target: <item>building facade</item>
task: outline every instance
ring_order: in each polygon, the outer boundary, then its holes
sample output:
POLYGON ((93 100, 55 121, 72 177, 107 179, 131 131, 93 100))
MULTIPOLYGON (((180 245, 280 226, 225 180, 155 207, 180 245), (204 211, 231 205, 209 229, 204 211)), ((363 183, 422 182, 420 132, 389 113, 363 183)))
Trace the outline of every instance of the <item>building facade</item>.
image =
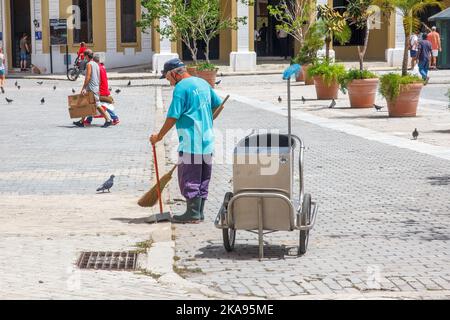
MULTIPOLYGON (((135 22, 140 19, 143 10, 139 0, 0 0, 0 44, 6 53, 8 70, 19 69, 19 41, 24 32, 30 36, 29 41, 32 52, 29 62, 54 73, 64 73, 67 67, 66 62, 73 63, 80 43, 85 42, 87 46, 103 56, 106 66, 112 68, 152 63, 153 69, 157 72, 162 69, 164 62, 173 57, 179 57, 189 61, 191 55, 181 42, 173 43, 166 39, 162 39, 155 30, 144 32, 135 26, 135 22), (67 27, 67 45, 51 45, 51 19, 66 19, 67 27), (67 60, 66 51, 71 58, 67 60)), ((282 51, 287 50, 288 56, 293 56, 299 47, 291 37, 282 44, 288 47, 284 49, 276 34, 277 21, 268 14, 267 6, 277 4, 280 0, 254 0, 252 5, 247 5, 235 0, 221 0, 221 8, 224 15, 232 18, 246 16, 248 23, 239 25, 238 30, 224 30, 211 44, 210 58, 228 65, 235 71, 251 71, 256 69, 257 60, 277 60, 286 53, 282 51), (255 39, 255 30, 260 31, 264 34, 264 41, 255 39)), ((369 45, 366 55, 367 60, 387 61, 391 65, 399 65, 402 59, 404 38, 401 16, 397 13, 386 20, 379 15, 370 23, 371 31, 369 45)), ((357 60, 357 51, 355 46, 336 47, 335 55, 338 60, 357 60)), ((316 0, 318 4, 328 4, 336 7, 345 6, 346 0, 316 0)), ((203 58, 200 44, 199 59, 203 58)), ((445 4, 450 5, 450 0, 444 0, 445 4)))

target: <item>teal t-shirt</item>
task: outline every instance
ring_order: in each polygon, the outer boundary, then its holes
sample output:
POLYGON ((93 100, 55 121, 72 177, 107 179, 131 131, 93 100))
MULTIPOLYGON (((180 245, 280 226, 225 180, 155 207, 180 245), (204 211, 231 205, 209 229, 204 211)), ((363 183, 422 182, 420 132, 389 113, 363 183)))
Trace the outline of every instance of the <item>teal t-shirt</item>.
POLYGON ((219 107, 222 101, 206 81, 197 77, 190 77, 184 79, 177 83, 174 89, 172 102, 167 113, 167 117, 177 119, 176 126, 179 139, 179 146, 178 151, 194 154, 212 154, 214 149, 213 114, 213 109, 219 107))

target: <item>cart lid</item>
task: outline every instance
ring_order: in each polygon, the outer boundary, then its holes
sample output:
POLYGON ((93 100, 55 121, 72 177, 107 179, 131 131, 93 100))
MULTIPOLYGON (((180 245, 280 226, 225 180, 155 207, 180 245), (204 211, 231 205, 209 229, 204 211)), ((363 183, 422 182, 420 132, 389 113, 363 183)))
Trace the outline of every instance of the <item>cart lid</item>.
MULTIPOLYGON (((270 133, 265 133, 263 134, 254 134, 241 139, 235 148, 234 153, 289 153, 289 145, 288 134, 270 133)), ((291 148, 294 149, 295 147, 295 139, 291 137, 291 148)))

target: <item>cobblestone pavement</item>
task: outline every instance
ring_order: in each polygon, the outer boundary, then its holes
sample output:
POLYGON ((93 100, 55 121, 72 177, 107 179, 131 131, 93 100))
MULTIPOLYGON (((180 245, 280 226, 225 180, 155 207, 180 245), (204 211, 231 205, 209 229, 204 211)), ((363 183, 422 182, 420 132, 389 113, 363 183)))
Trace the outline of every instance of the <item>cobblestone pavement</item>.
POLYGON ((80 251, 118 251, 134 249, 137 242, 148 240, 154 226, 138 223, 138 219, 149 215, 148 210, 137 207, 136 200, 149 188, 151 175, 150 171, 151 157, 147 139, 153 125, 153 116, 155 104, 155 88, 143 86, 144 82, 133 82, 132 87, 126 87, 126 81, 110 82, 114 90, 120 86, 122 92, 115 96, 121 122, 118 126, 105 129, 98 127, 104 121, 97 119, 92 128, 75 128, 68 116, 67 99, 72 87, 79 88, 80 83, 46 81, 39 87, 34 80, 19 80, 20 90, 14 87, 14 82, 10 79, 0 103, 0 212, 0 299, 162 299, 199 297, 182 291, 163 287, 153 278, 138 272, 80 271, 74 266, 80 251), (95 190, 111 174, 116 174, 115 185, 109 194, 96 194, 95 190), (4 97, 14 99, 13 103, 7 104, 4 97), (39 104, 42 97, 46 100, 44 105, 39 104), (53 85, 58 86, 54 92, 53 85))
MULTIPOLYGON (((293 124, 293 132, 303 139, 307 148, 305 155, 305 188, 320 205, 317 223, 311 234, 308 252, 302 257, 296 257, 298 232, 276 232, 266 236, 265 259, 258 262, 257 235, 238 230, 235 250, 228 254, 223 247, 221 230, 215 228, 213 222, 226 192, 232 190, 232 168, 230 162, 216 164, 214 168, 209 200, 206 205, 206 221, 198 225, 176 225, 176 265, 189 280, 208 285, 227 293, 271 298, 324 296, 334 298, 353 294, 368 293, 373 297, 420 298, 450 298, 450 198, 450 161, 368 140, 297 120, 293 124)), ((286 117, 230 100, 215 126, 223 134, 224 130, 233 131, 241 138, 253 128, 288 130, 286 117)), ((176 208, 181 211, 184 207, 176 183, 171 183, 171 192, 176 208)), ((231 154, 234 142, 226 144, 225 154, 231 154)), ((239 89, 255 95, 250 84, 239 89)), ((170 93, 167 89, 164 94, 166 102, 170 93)), ((218 152, 223 150, 218 140, 218 152)))

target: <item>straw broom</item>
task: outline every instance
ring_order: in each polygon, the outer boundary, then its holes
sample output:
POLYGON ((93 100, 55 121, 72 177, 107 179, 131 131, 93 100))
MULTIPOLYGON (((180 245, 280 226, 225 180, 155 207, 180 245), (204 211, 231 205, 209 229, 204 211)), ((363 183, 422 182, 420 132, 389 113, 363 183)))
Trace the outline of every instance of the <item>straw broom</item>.
MULTIPOLYGON (((154 186, 138 200, 138 205, 142 207, 153 207, 157 203, 159 199, 158 192, 158 184, 154 186)), ((174 167, 160 179, 160 192, 162 193, 163 190, 172 178, 173 173, 178 165, 174 165, 174 167)), ((220 114, 224 107, 225 102, 229 99, 229 95, 227 95, 219 107, 215 111, 213 116, 213 120, 220 114)))

